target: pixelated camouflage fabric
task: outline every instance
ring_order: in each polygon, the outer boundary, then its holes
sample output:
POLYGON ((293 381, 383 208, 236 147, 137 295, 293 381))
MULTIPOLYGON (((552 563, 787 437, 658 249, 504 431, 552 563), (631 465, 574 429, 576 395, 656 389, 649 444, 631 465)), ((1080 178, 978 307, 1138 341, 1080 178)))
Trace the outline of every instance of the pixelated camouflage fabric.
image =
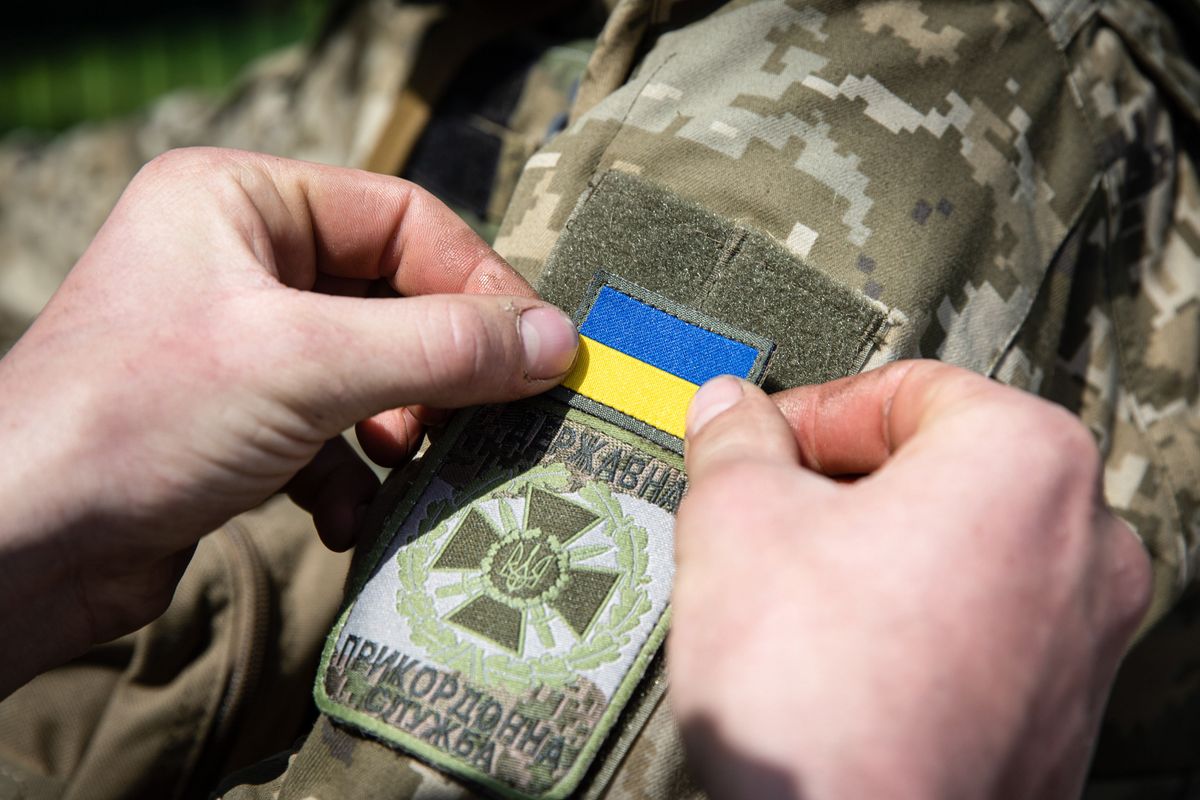
MULTIPOLYGON (((1195 19, 1195 3, 1124 0, 1003 0, 975 3, 902 0, 856 3, 621 0, 613 3, 571 110, 568 128, 528 160, 496 239, 498 249, 533 280, 539 279, 568 220, 597 175, 622 170, 778 241, 804 263, 887 307, 894 324, 868 366, 911 355, 941 358, 1051 398, 1079 414, 1095 433, 1106 458, 1105 491, 1110 503, 1141 534, 1155 562, 1154 620, 1162 617, 1192 579, 1197 527, 1197 254, 1200 250, 1200 197, 1194 164, 1196 73, 1185 52, 1197 29, 1178 30, 1176 20, 1195 19)), ((391 20, 388 3, 371 3, 371 17, 358 17, 308 63, 295 53, 261 68, 243 89, 247 109, 164 103, 148 125, 74 133, 47 147, 9 147, 1 153, 0 239, 12 257, 0 272, 2 315, 18 331, 90 236, 133 168, 167 143, 217 141, 346 163, 370 148, 348 146, 381 106, 358 100, 369 87, 385 106, 416 45, 391 20), (314 98, 317 84, 356 110, 333 114, 314 98), (372 81, 367 52, 402 54, 372 81), (369 31, 389 33, 365 49, 369 31)), ((1150 635, 1119 683, 1097 762, 1096 797, 1185 797, 1200 763, 1187 722, 1198 687, 1176 643, 1194 639, 1198 616, 1183 609, 1150 635)), ((470 796, 470 790, 388 748, 320 720, 300 750, 258 771, 230 797, 470 796)), ((694 797, 667 702, 657 704, 602 791, 606 796, 694 797)))

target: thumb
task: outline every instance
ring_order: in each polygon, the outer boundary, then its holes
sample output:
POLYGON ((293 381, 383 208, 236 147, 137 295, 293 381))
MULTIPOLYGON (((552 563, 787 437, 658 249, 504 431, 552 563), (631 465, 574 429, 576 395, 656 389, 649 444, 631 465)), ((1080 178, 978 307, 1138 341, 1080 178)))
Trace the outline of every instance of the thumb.
POLYGON ((690 482, 700 482, 704 476, 741 462, 772 463, 799 466, 799 453, 795 438, 784 416, 763 391, 755 385, 726 374, 710 380, 697 391, 689 407, 686 426, 685 460, 690 482))
POLYGON ((276 387, 286 405, 298 408, 327 436, 382 411, 416 403, 448 408, 513 400, 543 392, 559 382, 572 365, 579 339, 573 322, 556 307, 530 298, 477 295, 430 295, 390 299, 362 299, 297 293, 290 296, 293 318, 307 320, 299 341, 285 346, 293 354, 276 387))

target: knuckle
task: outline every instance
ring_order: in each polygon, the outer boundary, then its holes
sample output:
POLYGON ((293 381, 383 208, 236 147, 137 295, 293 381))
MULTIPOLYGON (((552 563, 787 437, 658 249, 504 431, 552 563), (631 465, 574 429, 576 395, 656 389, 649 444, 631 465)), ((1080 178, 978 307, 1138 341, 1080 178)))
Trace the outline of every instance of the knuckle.
POLYGON ((1024 418, 1017 421, 1014 433, 1019 436, 1027 456, 1012 466, 1020 470, 1012 476, 1023 483, 1036 482, 1038 494, 1058 521, 1051 535, 1042 537, 1045 543, 1068 550, 1087 550, 1093 547, 1094 537, 1101 519, 1096 515, 1107 513, 1104 509, 1101 480, 1103 467, 1101 454, 1089 429, 1077 418, 1066 410, 1048 403, 1024 404, 1024 418))
POLYGON ((909 377, 931 379, 940 379, 959 374, 973 374, 961 368, 933 359, 906 359, 889 363, 880 368, 884 374, 901 378, 909 377))
POLYGON ((1130 634, 1139 625, 1149 608, 1153 598, 1153 570, 1149 555, 1137 535, 1128 524, 1110 513, 1110 522, 1115 538, 1114 552, 1112 557, 1114 576, 1109 583, 1114 594, 1119 626, 1130 634))
POLYGON ((126 196, 132 200, 146 199, 154 203, 162 203, 165 196, 181 192, 194 193, 199 186, 210 190, 221 173, 233 171, 239 160, 239 152, 209 147, 191 147, 169 150, 159 154, 141 167, 130 183, 126 196))
POLYGON ((210 181, 222 171, 237 175, 246 167, 269 160, 268 156, 228 148, 205 146, 194 146, 170 149, 158 155, 143 165, 134 178, 133 184, 169 182, 181 179, 210 181))
POLYGON ((433 386, 440 390, 447 390, 463 386, 487 376, 502 367, 509 359, 497 357, 507 355, 502 347, 497 347, 496 334, 490 321, 479 304, 455 298, 445 302, 428 306, 426 324, 421 325, 418 343, 418 353, 422 368, 433 386))
POLYGON ((1060 407, 1046 403, 1040 405, 1034 410, 1028 423, 1033 441, 1040 442, 1047 455, 1080 479, 1092 483, 1098 479, 1102 466, 1101 456, 1093 434, 1078 418, 1060 407))
POLYGON ((450 357, 446 361, 453 371, 453 377, 459 379, 469 379, 480 374, 488 362, 487 356, 490 343, 489 328, 478 307, 473 303, 453 302, 448 305, 448 312, 445 319, 448 334, 446 341, 451 349, 450 357))
POLYGON ((152 178, 157 179, 193 170, 202 162, 213 159, 221 151, 215 148, 192 147, 194 148, 179 148, 168 150, 156 156, 144 165, 139 172, 138 178, 152 178))
POLYGON ((1059 447, 1064 456, 1089 468, 1090 473, 1099 473, 1100 463, 1100 454, 1095 438, 1089 429, 1076 417, 1062 409, 1055 407, 1056 427, 1059 432, 1059 447))
POLYGON ((912 387, 930 386, 935 387, 953 387, 954 392, 966 392, 985 391, 998 386, 982 376, 963 368, 932 359, 909 359, 890 363, 881 368, 881 379, 896 387, 895 392, 898 396, 912 387))
POLYGON ((524 278, 492 251, 490 247, 485 247, 480 252, 466 282, 466 290, 477 294, 528 296, 537 297, 536 293, 524 278))
POLYGON ((151 174, 155 174, 174 169, 179 164, 190 160, 193 150, 186 148, 177 148, 168 150, 156 156, 144 165, 141 172, 151 174))
POLYGON ((432 202, 439 202, 435 196, 419 184, 403 178, 397 178, 393 181, 397 191, 403 193, 411 209, 416 213, 422 213, 422 207, 432 202))

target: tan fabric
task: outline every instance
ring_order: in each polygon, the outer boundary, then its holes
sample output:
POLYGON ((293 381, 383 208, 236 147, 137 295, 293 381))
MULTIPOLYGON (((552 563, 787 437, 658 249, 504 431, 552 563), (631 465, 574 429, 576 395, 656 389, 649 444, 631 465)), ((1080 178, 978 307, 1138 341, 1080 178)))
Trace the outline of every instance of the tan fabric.
POLYGON ((307 696, 321 642, 339 603, 349 556, 329 553, 318 541, 308 515, 281 499, 243 516, 202 541, 167 613, 137 633, 97 648, 77 661, 42 675, 0 704, 0 797, 98 800, 133 797, 174 798, 203 797, 218 777, 289 745, 309 724, 307 696))
MULTIPOLYGON (((538 278, 594 175, 609 169, 628 171, 785 243, 805 262, 901 312, 878 361, 920 353, 981 370, 1077 409, 1097 431, 1110 462, 1109 498, 1151 543, 1158 566, 1157 617, 1179 596, 1195 556, 1195 359, 1197 184, 1188 151, 1196 129, 1185 113, 1194 78, 1155 6, 1138 0, 1101 3, 1049 0, 972 6, 955 1, 872 3, 870 15, 835 3, 770 3, 786 25, 755 39, 752 13, 745 29, 690 26, 721 2, 617 1, 579 92, 570 130, 539 154, 513 193, 497 247, 531 278, 538 278), (827 60, 819 81, 775 81, 799 63, 767 54, 751 69, 706 71, 706 59, 738 59, 765 42, 781 53, 812 52, 827 60), (688 112, 659 129, 656 109, 666 102, 688 112), (742 157, 727 156, 745 130, 754 133, 742 157), (727 97, 712 91, 721 76, 737 76, 727 97), (1012 176, 1031 182, 1028 197, 1015 192, 1012 176)), ((222 104, 180 96, 157 106, 145 121, 75 132, 49 146, 0 150, 0 238, 11 258, 0 269, 0 336, 16 335, 72 263, 137 165, 168 145, 206 141, 340 163, 360 163, 379 137, 437 9, 370 3, 309 58, 297 50, 264 63, 222 104)), ((86 767, 97 788, 126 779, 126 796, 170 796, 211 763, 231 767, 252 750, 250 729, 309 706, 307 686, 273 696, 220 757, 220 692, 201 680, 154 636, 192 649, 224 688, 233 668, 172 610, 167 617, 190 636, 161 629, 116 643, 41 679, 0 707, 0 797, 55 797, 86 767), (144 684, 189 686, 182 702, 164 703, 144 684), (180 742, 149 741, 172 724, 180 742)), ((1120 796, 1141 796, 1153 783, 1181 796, 1199 765, 1193 726, 1150 736, 1164 704, 1177 712, 1197 708, 1194 671, 1177 657, 1200 619, 1193 601, 1174 614, 1130 661, 1130 676, 1158 691, 1117 694, 1118 732, 1101 751, 1120 796), (1164 781, 1126 779, 1162 768, 1173 772, 1164 781)), ((473 792, 406 756, 320 719, 298 752, 261 766, 228 797, 459 797, 473 792)), ((665 703, 652 712, 599 797, 693 797, 676 728, 665 703)), ((324 579, 292 582, 291 603, 310 590, 318 608, 332 608, 324 579)), ((209 614, 204 591, 180 588, 180 614, 209 614)), ((202 545, 195 573, 221 561, 225 547, 215 538, 202 545)), ((214 619, 233 628, 235 613, 213 606, 214 619)), ((319 646, 306 632, 290 648, 319 646)))

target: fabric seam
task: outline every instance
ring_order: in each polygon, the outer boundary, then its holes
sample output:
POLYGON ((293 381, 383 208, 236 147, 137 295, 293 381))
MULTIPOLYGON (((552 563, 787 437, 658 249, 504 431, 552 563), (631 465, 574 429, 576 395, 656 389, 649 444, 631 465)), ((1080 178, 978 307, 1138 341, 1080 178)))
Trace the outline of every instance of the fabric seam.
POLYGON ((1069 48, 1079 34, 1098 13, 1098 4, 1092 0, 1070 0, 1061 4, 1052 16, 1048 16, 1031 0, 1025 0, 1027 5, 1043 22, 1057 50, 1061 52, 1069 48), (1073 29, 1068 31, 1063 25, 1063 18, 1073 5, 1087 3, 1088 11, 1080 17, 1073 29))
MULTIPOLYGON (((1060 238, 1048 260, 1042 265, 1041 277, 1036 291, 1032 292, 1020 315, 1020 321, 1014 325, 989 361, 985 374, 991 378, 1005 356, 1010 351, 1017 336, 1027 323, 1029 313, 1044 285, 1054 260, 1070 238, 1070 232, 1081 223, 1082 217, 1099 187, 1100 179, 1094 177, 1065 227, 1066 233, 1060 238)), ((1105 168, 1101 160, 1100 140, 1093 120, 1074 77, 1070 63, 1063 49, 1058 47, 1053 32, 1048 29, 1047 33, 1056 44, 1055 48, 1061 76, 1069 88, 1075 100, 1075 106, 1091 144, 1092 174, 1102 173, 1105 168)), ((1095 14, 1090 14, 1085 21, 1090 21, 1095 14)), ((1077 30, 1084 28, 1082 23, 1077 30)), ((1041 15, 1034 6, 1034 11, 1041 15)))
MULTIPOLYGON (((1183 536, 1184 527, 1182 512, 1179 507, 1176 484, 1165 464, 1158 442, 1134 401, 1129 403, 1129 414, 1136 420, 1139 436, 1147 445, 1169 493, 1169 503, 1177 530, 1176 542, 1183 536)), ((1106 248, 1104 263, 1105 300, 1111 315, 1117 363, 1122 377, 1131 375, 1123 346, 1125 321, 1114 300, 1114 283, 1110 254, 1106 248)), ((1188 554, 1185 546, 1176 571, 1177 586, 1186 586, 1192 572, 1188 554)), ((1114 229, 1110 203, 1106 202, 1106 233, 1111 234, 1114 229)), ((1111 191, 1109 174, 1106 170, 1102 178, 1107 191, 1111 191)))

